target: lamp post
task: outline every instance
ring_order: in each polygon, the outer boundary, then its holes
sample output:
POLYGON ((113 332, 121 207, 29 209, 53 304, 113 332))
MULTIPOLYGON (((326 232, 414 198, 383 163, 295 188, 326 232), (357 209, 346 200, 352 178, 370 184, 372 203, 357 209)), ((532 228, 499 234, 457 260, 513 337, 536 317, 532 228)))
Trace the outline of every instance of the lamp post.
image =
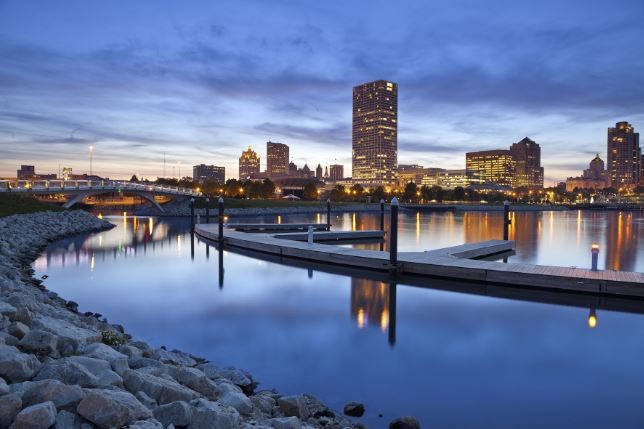
POLYGON ((92 162, 93 160, 93 147, 91 144, 89 147, 89 154, 90 172, 90 176, 94 175, 93 174, 92 162))

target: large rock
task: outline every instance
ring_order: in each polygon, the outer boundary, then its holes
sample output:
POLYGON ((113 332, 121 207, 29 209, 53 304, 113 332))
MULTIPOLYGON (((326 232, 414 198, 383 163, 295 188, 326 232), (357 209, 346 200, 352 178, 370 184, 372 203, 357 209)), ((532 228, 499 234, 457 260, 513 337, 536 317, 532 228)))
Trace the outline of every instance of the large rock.
POLYGON ((229 380, 234 384, 240 387, 245 393, 250 394, 252 393, 256 385, 251 376, 248 372, 236 368, 230 367, 224 368, 219 370, 220 375, 225 378, 229 380))
POLYGON ((232 407, 242 414, 248 415, 253 412, 252 401, 242 392, 240 388, 229 383, 221 383, 218 385, 220 392, 218 402, 232 407))
POLYGON ((5 316, 11 320, 15 319, 15 317, 17 313, 17 308, 12 305, 4 301, 0 301, 0 315, 1 315, 5 316))
POLYGON ((113 371, 122 376, 129 367, 128 364, 128 356, 105 344, 101 343, 95 343, 86 347, 86 348, 83 354, 88 357, 100 359, 109 362, 113 371))
POLYGON ((193 412, 193 407, 185 401, 177 401, 168 404, 162 405, 156 408, 153 413, 155 418, 166 427, 171 424, 175 426, 188 426, 192 420, 193 412))
POLYGON ((19 394, 8 394, 0 397, 0 428, 7 428, 12 423, 16 416, 22 408, 22 402, 19 394))
POLYGON ((78 404, 83 398, 85 394, 82 388, 77 385, 68 385, 64 384, 58 380, 53 379, 34 382, 30 388, 26 390, 22 397, 23 406, 27 406, 43 402, 52 401, 57 409, 75 409, 78 404))
POLYGON ((420 429, 420 425, 417 419, 413 417, 409 416, 405 416, 392 420, 389 425, 389 429, 420 429))
POLYGON ((4 379, 0 377, 0 396, 4 395, 10 392, 10 388, 9 387, 4 379))
POLYGON ((32 329, 41 329, 52 333, 58 336, 58 350, 63 354, 68 354, 71 352, 77 352, 87 345, 102 341, 102 334, 97 331, 79 327, 75 325, 71 322, 66 320, 54 318, 40 314, 34 318, 32 325, 32 329))
POLYGON ((138 348, 131 345, 121 345, 117 347, 118 351, 126 356, 131 359, 134 358, 139 358, 143 357, 143 351, 138 348))
POLYGON ((163 378, 133 370, 128 370, 123 377, 125 388, 131 392, 143 391, 149 396, 157 401, 160 405, 178 401, 189 401, 198 397, 197 393, 175 382, 163 378))
POLYGON ((296 417, 293 416, 289 417, 275 418, 268 420, 268 422, 272 428, 277 429, 300 429, 301 427, 300 420, 296 417))
POLYGON ((83 366, 98 378, 98 387, 106 387, 112 385, 119 387, 123 387, 123 382, 121 377, 116 372, 112 371, 112 368, 109 362, 105 360, 93 358, 85 356, 74 356, 66 358, 68 361, 76 363, 83 366))
POLYGON ((195 368, 178 367, 176 368, 172 368, 171 373, 172 376, 176 381, 205 396, 209 399, 214 400, 218 398, 219 392, 217 384, 208 378, 203 371, 195 368))
POLYGON ((309 411, 307 407, 305 398, 301 396, 283 396, 278 399, 278 405, 282 412, 287 416, 295 416, 303 420, 308 419, 309 415, 309 411))
POLYGON ((258 408, 263 414, 270 415, 276 403, 275 399, 267 395, 263 394, 256 394, 256 395, 249 397, 254 407, 258 408))
POLYGON ((57 415, 55 424, 54 429, 87 429, 90 424, 84 419, 78 415, 74 413, 64 410, 60 410, 57 415))
POLYGON ((238 427, 240 420, 240 414, 234 409, 215 402, 204 401, 200 401, 200 405, 194 413, 188 429, 233 429, 238 427))
POLYGON ((176 365, 183 366, 194 366, 198 363, 189 355, 183 352, 177 351, 169 351, 162 349, 154 350, 153 358, 163 363, 176 365))
POLYGON ((49 332, 41 330, 31 330, 20 340, 19 347, 26 351, 49 354, 57 350, 58 337, 55 335, 49 332))
POLYGON ((144 405, 149 409, 153 411, 155 409, 159 406, 158 405, 154 399, 148 396, 145 392, 141 391, 139 391, 135 393, 135 397, 144 405))
MULTIPOLYGON (((142 420, 131 423, 128 427, 128 429, 164 429, 164 427, 160 422, 155 419, 151 419, 149 420, 142 420)), ((170 428, 172 427, 171 425, 170 428)))
POLYGON ((47 402, 41 403, 24 408, 16 417, 12 426, 12 429, 49 429, 55 422, 57 413, 56 408, 53 402, 49 401, 47 402))
POLYGON ((132 422, 145 419, 152 417, 152 413, 136 399, 133 395, 128 392, 112 390, 104 390, 94 389, 89 391, 87 395, 79 404, 76 411, 83 417, 96 425, 100 428, 120 427, 132 422))
POLYGON ((99 379, 84 366, 76 362, 71 361, 66 358, 65 359, 55 360, 49 362, 45 364, 34 379, 35 381, 53 379, 61 381, 66 384, 73 385, 78 385, 89 388, 99 386, 99 379))
POLYGON ((11 382, 24 381, 32 378, 40 368, 40 363, 35 356, 23 353, 14 346, 0 345, 0 375, 11 382))
POLYGON ((343 411, 345 415, 355 417, 362 417, 365 411, 365 408, 363 404, 356 402, 350 402, 344 405, 343 411))
POLYGON ((21 322, 13 322, 8 328, 8 333, 13 336, 19 339, 22 339, 28 332, 29 334, 30 329, 28 326, 21 322))

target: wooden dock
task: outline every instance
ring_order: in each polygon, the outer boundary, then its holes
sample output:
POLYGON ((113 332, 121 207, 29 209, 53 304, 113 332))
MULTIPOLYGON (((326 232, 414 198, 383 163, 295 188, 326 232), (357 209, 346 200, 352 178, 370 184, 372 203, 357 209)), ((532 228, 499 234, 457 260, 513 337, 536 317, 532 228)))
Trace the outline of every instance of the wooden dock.
MULTIPOLYGON (((537 265, 520 263, 503 263, 479 259, 514 250, 514 241, 493 240, 480 243, 472 243, 424 252, 398 252, 398 264, 392 266, 389 262, 389 253, 372 250, 357 249, 317 243, 309 243, 278 237, 281 233, 247 233, 228 228, 224 230, 224 245, 270 254, 320 263, 405 275, 443 278, 469 281, 478 283, 538 289, 644 298, 644 273, 613 271, 592 271, 588 269, 537 265)), ((214 224, 196 225, 195 232, 204 239, 218 241, 218 226, 214 224)), ((336 234, 335 241, 341 237, 346 241, 367 231, 343 231, 337 232, 315 232, 321 242, 323 234, 336 234)))

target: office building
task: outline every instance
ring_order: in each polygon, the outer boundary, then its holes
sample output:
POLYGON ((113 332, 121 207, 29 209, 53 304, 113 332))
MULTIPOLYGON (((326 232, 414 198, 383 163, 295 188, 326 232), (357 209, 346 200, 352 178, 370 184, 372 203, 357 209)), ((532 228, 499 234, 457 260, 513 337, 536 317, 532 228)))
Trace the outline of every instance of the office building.
POLYGON ((17 179, 21 179, 24 180, 28 179, 32 179, 36 176, 35 171, 35 166, 31 165, 21 165, 21 167, 17 172, 17 179))
POLYGON ((395 184, 397 180, 397 84, 382 80, 375 81, 353 87, 352 157, 352 175, 354 182, 370 185, 395 184))
POLYGON ((486 151, 482 151, 466 153, 466 169, 469 174, 484 183, 490 183, 505 186, 513 186, 514 180, 515 163, 510 150, 490 150, 486 151))
POLYGON ((544 171, 541 165, 541 157, 540 146, 530 139, 526 137, 517 143, 512 144, 510 148, 510 152, 514 161, 515 174, 512 186, 516 188, 526 188, 531 190, 543 188, 544 171))
POLYGON ((282 177, 288 175, 289 171, 288 169, 289 159, 289 146, 285 144, 269 141, 267 144, 267 163, 266 172, 268 177, 282 177))
POLYGON ((206 181, 213 181, 219 184, 225 184, 225 167, 221 167, 210 165, 201 164, 199 165, 193 166, 193 180, 200 183, 204 183, 206 181))
POLYGON ((317 165, 315 172, 315 177, 319 180, 321 180, 323 177, 323 172, 322 168, 320 164, 317 165))
POLYGON ((609 173, 610 181, 610 186, 616 189, 631 188, 635 187, 640 183, 641 165, 641 150, 639 144, 639 133, 634 132, 633 126, 627 122, 618 122, 615 127, 608 128, 607 149, 607 160, 608 164, 607 169, 609 173))
POLYGON ((600 190, 608 187, 610 182, 608 173, 604 167, 604 162, 597 153, 595 158, 590 161, 589 168, 584 170, 582 177, 569 177, 566 181, 566 191, 571 192, 578 188, 578 190, 585 189, 591 189, 600 190))
POLYGON ((239 179, 242 180, 252 178, 259 176, 260 170, 260 158, 256 152, 250 147, 245 151, 243 151, 241 156, 239 159, 239 179))
POLYGON ((342 180, 344 177, 344 170, 343 165, 338 164, 334 164, 329 166, 329 171, 328 180, 332 182, 336 182, 342 180))

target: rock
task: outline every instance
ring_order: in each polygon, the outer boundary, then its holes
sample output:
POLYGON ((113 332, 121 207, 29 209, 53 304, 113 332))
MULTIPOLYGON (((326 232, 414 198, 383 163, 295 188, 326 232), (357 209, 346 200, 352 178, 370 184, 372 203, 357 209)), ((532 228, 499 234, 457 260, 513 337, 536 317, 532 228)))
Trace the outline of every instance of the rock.
POLYGON ((162 349, 155 349, 152 357, 157 360, 163 363, 176 365, 193 367, 198 363, 187 354, 182 352, 176 351, 169 351, 162 349))
POLYGON ((54 403, 50 401, 41 403, 24 408, 16 417, 12 426, 12 429, 47 429, 55 423, 57 412, 54 403))
POLYGON ((13 336, 19 339, 22 339, 28 332, 29 334, 30 329, 28 326, 21 322, 13 322, 8 328, 8 333, 13 336))
POLYGON ((216 400, 219 394, 219 390, 216 384, 205 375, 203 371, 193 368, 180 367, 178 368, 172 368, 171 373, 172 377, 178 382, 203 395, 212 400, 216 400))
POLYGON ((30 381, 24 381, 26 382, 14 383, 8 385, 10 390, 10 393, 17 393, 22 400, 22 395, 29 389, 33 386, 34 382, 30 381))
POLYGON ((216 402, 202 401, 201 403, 203 406, 196 409, 194 413, 188 429, 233 429, 238 427, 240 420, 240 416, 237 411, 229 407, 224 406, 216 402))
POLYGON ((85 394, 80 386, 76 385, 71 386, 64 384, 58 380, 50 380, 40 381, 33 383, 31 387, 25 391, 22 397, 23 406, 27 406, 43 402, 49 401, 53 402, 57 409, 75 409, 78 404, 83 398, 85 394))
POLYGON ((57 429, 84 429, 83 426, 87 426, 86 420, 74 413, 63 410, 58 412, 54 428, 57 429))
POLYGON ((59 338, 58 345, 58 349, 61 354, 68 354, 70 349, 74 352, 78 352, 80 348, 93 343, 102 341, 102 335, 100 332, 79 327, 67 320, 57 319, 40 314, 34 318, 32 325, 32 329, 41 329, 56 334, 59 338))
POLYGON ((0 344, 4 343, 5 345, 12 346, 18 346, 19 342, 19 339, 5 332, 0 331, 0 344))
POLYGON ((308 419, 309 415, 309 411, 306 405, 305 397, 300 396, 283 396, 278 399, 278 405, 282 412, 287 416, 295 416, 303 420, 308 419))
POLYGON ((7 428, 12 423, 16 416, 20 411, 22 407, 22 402, 20 398, 19 394, 8 394, 0 397, 0 428, 7 428))
POLYGON ((389 429, 420 429, 420 425, 417 419, 413 417, 409 416, 405 416, 392 420, 389 425, 389 429))
POLYGON ((112 390, 91 389, 88 393, 86 397, 80 402, 77 408, 77 412, 83 417, 101 428, 120 427, 132 422, 152 417, 152 413, 136 399, 133 395, 128 392, 112 390))
POLYGON ((39 352, 49 354, 57 350, 57 345, 58 337, 50 332, 39 330, 31 330, 20 340, 19 347, 22 349, 29 352, 39 352))
POLYGON ((202 370, 207 377, 213 380, 223 377, 221 373, 221 369, 218 367, 213 363, 209 362, 209 363, 202 364, 197 366, 198 369, 202 370))
POLYGON ((30 380, 40 368, 40 363, 35 356, 20 352, 16 347, 4 345, 0 345, 0 375, 11 382, 30 380))
POLYGON ((85 356, 73 356, 66 358, 68 361, 77 363, 83 366, 98 378, 98 387, 106 387, 112 385, 119 387, 123 387, 123 382, 121 377, 116 372, 112 371, 110 363, 105 360, 93 358, 85 356))
POLYGON ((229 383, 222 383, 218 385, 220 392, 218 402, 232 407, 242 414, 249 415, 253 409, 251 400, 242 392, 240 388, 229 383))
POLYGON ((143 356, 143 352, 139 349, 133 346, 129 345, 120 345, 117 349, 119 352, 125 355, 129 358, 131 359, 136 358, 140 358, 143 356))
POLYGON ((268 422, 272 428, 277 429, 300 429, 301 425, 299 419, 296 417, 292 416, 290 417, 286 417, 269 419, 268 422))
POLYGON ((128 427, 128 429, 164 429, 164 427, 160 422, 155 419, 151 419, 149 420, 142 420, 131 423, 128 427))
POLYGON ((35 381, 50 379, 55 379, 70 385, 78 385, 90 388, 99 386, 99 379, 84 366, 65 358, 52 361, 45 364, 34 379, 35 381))
POLYGON ((252 376, 245 371, 230 367, 225 367, 227 368, 220 369, 219 372, 222 377, 226 378, 236 385, 240 387, 248 395, 252 394, 257 384, 252 380, 252 376))
POLYGON ((0 396, 7 394, 10 392, 10 388, 9 387, 4 379, 0 377, 0 396))
POLYGON ((149 397, 146 393, 142 391, 138 391, 135 395, 136 398, 149 409, 153 411, 155 409, 159 406, 158 405, 154 399, 149 397))
POLYGON ((171 424, 175 426, 188 426, 192 420, 193 412, 192 406, 186 402, 182 401, 177 401, 171 403, 159 406, 154 411, 154 416, 158 421, 162 423, 164 427, 171 424))
POLYGON ((131 358, 129 361, 129 365, 131 369, 138 369, 148 367, 161 367, 165 368, 166 365, 159 361, 151 358, 142 357, 138 358, 131 358))
POLYGON ((16 316, 17 312, 16 307, 4 301, 0 301, 0 314, 7 317, 11 320, 14 320, 16 316))
POLYGON ((152 375, 146 374, 134 370, 130 370, 125 372, 124 381, 125 388, 131 392, 135 392, 142 391, 155 400, 160 404, 165 404, 177 401, 188 401, 198 397, 197 393, 175 382, 152 375))
POLYGON ((270 416, 275 405, 276 401, 271 397, 267 395, 262 394, 258 394, 250 397, 250 399, 254 407, 258 408, 261 412, 265 414, 270 416))
POLYGON ((363 404, 355 402, 348 402, 344 407, 343 411, 345 415, 355 417, 362 417, 365 411, 365 408, 363 404))
POLYGON ((88 357, 100 359, 109 362, 113 371, 122 376, 129 367, 128 364, 128 356, 105 344, 101 343, 95 343, 86 347, 86 348, 83 354, 88 357))

